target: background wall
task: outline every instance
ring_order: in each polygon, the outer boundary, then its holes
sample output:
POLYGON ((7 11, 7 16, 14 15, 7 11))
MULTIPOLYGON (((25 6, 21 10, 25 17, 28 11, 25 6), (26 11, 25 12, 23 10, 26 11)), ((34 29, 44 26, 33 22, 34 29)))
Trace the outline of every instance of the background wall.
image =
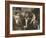
MULTIPOLYGON (((5 38, 5 0, 0 0, 0 38, 5 38)), ((28 36, 24 37, 26 36, 22 37, 16 37, 17 38, 46 38, 46 35, 40 35, 41 36, 28 36)), ((16 0, 18 1, 23 1, 34 2, 39 2, 42 3, 40 2, 45 3, 46 3, 46 2, 46 0, 16 0)), ((45 20, 46 18, 46 11, 45 12, 45 20)), ((46 34, 46 28, 45 29, 45 34, 46 34)), ((45 22, 46 24, 46 19, 45 22)), ((46 4, 45 5, 45 6, 46 7, 46 5, 46 4)), ((46 27, 46 25, 44 26, 46 27)), ((45 10, 46 10, 46 9, 45 8, 45 10)), ((14 0, 14 1, 15 1, 15 0, 14 0)), ((15 38, 15 37, 14 37, 14 38, 15 38)))

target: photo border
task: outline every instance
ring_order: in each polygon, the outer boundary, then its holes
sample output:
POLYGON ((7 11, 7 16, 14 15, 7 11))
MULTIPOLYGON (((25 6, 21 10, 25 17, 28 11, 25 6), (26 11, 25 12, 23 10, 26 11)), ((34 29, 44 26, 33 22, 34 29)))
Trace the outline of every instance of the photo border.
POLYGON ((42 32, 42 14, 43 16, 42 10, 42 6, 32 5, 24 5, 14 4, 10 4, 10 34, 17 34, 28 33, 35 33, 42 32), (26 8, 24 7, 29 8, 39 8, 40 10, 40 30, 36 29, 38 30, 28 30, 16 31, 18 30, 14 31, 16 30, 13 31, 13 29, 12 25, 13 27, 12 22, 13 18, 12 20, 13 16, 12 18, 13 14, 12 16, 13 12, 12 8, 14 7, 22 7, 26 8))
POLYGON ((45 7, 44 3, 40 3, 32 2, 26 2, 14 1, 5 1, 5 37, 14 37, 23 36, 27 36, 40 35, 44 35, 45 33, 45 7), (43 30, 42 28, 43 32, 41 33, 30 33, 18 34, 10 34, 10 4, 14 4, 27 5, 36 5, 43 6, 43 18, 42 16, 43 20, 42 24, 43 30))

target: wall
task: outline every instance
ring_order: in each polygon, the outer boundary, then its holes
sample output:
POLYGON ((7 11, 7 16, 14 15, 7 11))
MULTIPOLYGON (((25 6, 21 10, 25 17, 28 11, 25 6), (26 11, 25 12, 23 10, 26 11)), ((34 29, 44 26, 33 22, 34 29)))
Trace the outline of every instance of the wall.
MULTIPOLYGON (((5 0, 0 0, 0 38, 5 38, 4 36, 5 36, 5 0)), ((40 35, 40 36, 26 36, 26 37, 24 36, 24 37, 16 37, 16 38, 46 38, 46 35, 40 35)), ((19 0, 19 1, 28 1, 28 2, 42 2, 43 3, 43 2, 46 3, 46 2, 45 2, 46 0, 19 0)), ((46 13, 45 13, 45 17, 46 17, 46 13)), ((45 5, 46 6, 46 4, 45 5)), ((18 1, 18 0, 17 0, 18 1)), ((46 8, 45 8, 46 9, 46 8)), ((45 18, 46 19, 46 18, 45 18)), ((46 20, 45 20, 46 21, 46 20)), ((46 27, 46 26, 45 27, 46 27)), ((46 30, 46 29, 45 29, 46 30)), ((46 31, 45 32, 46 32, 46 31)), ((46 34, 46 33, 45 33, 46 34)), ((15 37, 14 37, 15 38, 15 37)))

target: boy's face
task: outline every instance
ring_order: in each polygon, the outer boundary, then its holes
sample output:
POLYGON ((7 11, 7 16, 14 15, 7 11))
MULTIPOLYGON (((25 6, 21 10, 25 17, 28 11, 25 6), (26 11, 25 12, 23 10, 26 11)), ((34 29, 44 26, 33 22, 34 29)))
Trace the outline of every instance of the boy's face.
POLYGON ((25 13, 25 17, 28 17, 29 16, 28 13, 25 13))

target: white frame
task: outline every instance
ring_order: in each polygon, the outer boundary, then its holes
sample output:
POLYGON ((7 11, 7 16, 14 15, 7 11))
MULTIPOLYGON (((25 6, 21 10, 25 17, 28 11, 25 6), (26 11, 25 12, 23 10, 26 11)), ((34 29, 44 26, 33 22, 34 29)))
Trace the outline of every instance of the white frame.
POLYGON ((24 5, 14 4, 10 4, 10 34, 18 34, 29 33, 37 33, 41 32, 42 34, 42 17, 43 19, 42 15, 43 17, 42 8, 43 10, 42 6, 36 5, 24 5), (13 31, 12 28, 13 30, 12 23, 12 7, 22 7, 33 8, 40 8, 40 30, 31 30, 19 31, 13 31))

